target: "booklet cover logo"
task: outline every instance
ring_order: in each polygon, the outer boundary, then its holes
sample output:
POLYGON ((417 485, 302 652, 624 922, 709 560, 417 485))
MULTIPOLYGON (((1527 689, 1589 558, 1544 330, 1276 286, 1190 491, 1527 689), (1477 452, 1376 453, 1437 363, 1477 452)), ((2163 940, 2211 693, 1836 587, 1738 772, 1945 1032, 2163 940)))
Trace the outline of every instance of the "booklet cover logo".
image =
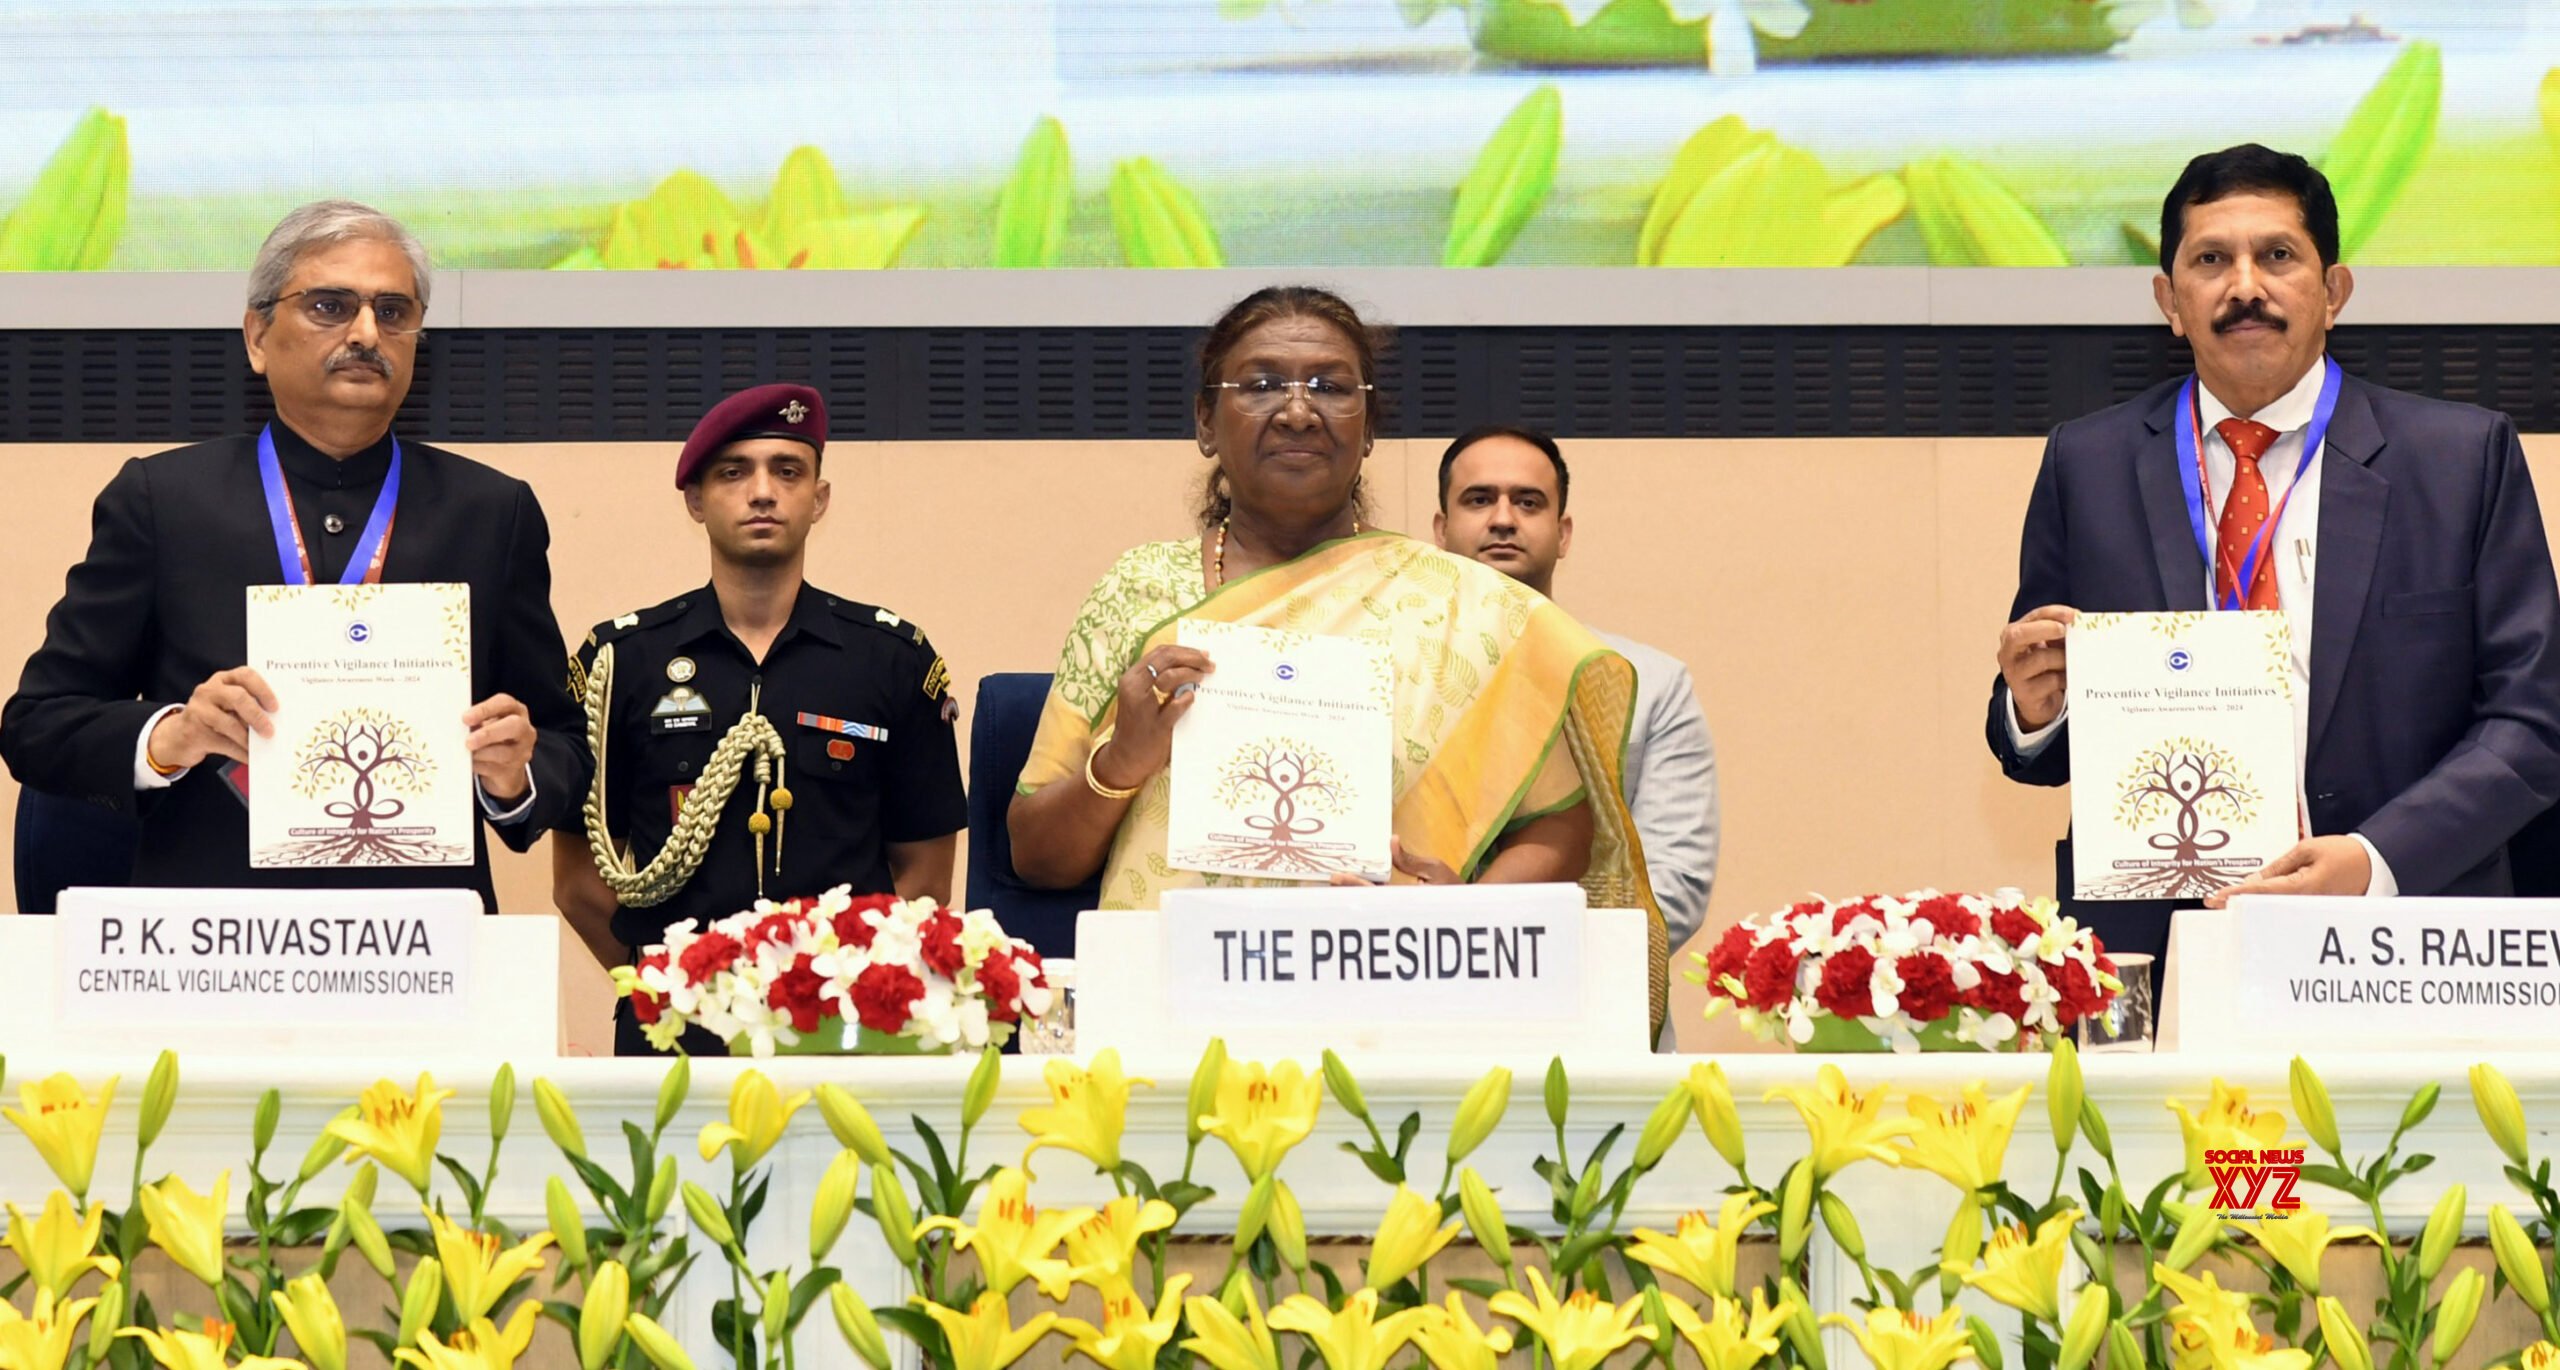
POLYGON ((2102 898, 2199 898, 2250 875, 2277 853, 2235 848, 2234 829, 2244 829, 2259 817, 2264 797, 2239 758, 2221 746, 2194 737, 2179 737, 2144 750, 2120 777, 2114 814, 2120 828, 2136 835, 2154 855, 2116 859, 2102 898))

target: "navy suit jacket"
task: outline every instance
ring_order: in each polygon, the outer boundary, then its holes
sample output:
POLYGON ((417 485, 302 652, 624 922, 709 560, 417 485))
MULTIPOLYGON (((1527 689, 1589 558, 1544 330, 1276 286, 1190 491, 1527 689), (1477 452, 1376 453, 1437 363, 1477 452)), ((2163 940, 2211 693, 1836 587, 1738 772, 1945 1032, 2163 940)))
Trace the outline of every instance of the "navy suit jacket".
MULTIPOLYGON (((2306 797, 2314 834, 2361 833, 2387 861, 2404 895, 2509 895, 2513 890, 2505 843, 2560 795, 2560 592, 2527 467, 2511 420, 2493 411, 2396 392, 2347 377, 2325 442, 2314 565, 2306 797)), ((2184 502, 2176 443, 2178 383, 2169 381, 2128 402, 2058 427, 2049 439, 2025 520, 2014 620, 2048 603, 2092 611, 2206 610, 2206 573, 2184 502)), ((2169 902, 2088 902, 2070 908, 2115 950, 2157 952, 2165 943, 2169 902)), ((2008 734, 2006 687, 1994 679, 1987 739, 2011 779, 2055 787, 2071 780, 2068 738, 2059 734, 2032 758, 2021 755, 2008 734)), ((2060 889, 2071 889, 2068 838, 2058 851, 2060 889)))

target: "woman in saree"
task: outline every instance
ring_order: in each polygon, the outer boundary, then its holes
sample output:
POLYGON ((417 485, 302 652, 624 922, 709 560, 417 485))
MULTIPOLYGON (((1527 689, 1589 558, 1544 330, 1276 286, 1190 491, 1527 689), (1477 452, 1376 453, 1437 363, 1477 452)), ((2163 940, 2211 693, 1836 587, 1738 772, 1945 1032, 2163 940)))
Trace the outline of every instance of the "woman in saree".
POLYGON ((1167 861, 1172 732, 1216 662, 1174 640, 1185 617, 1350 637, 1385 646, 1394 664, 1393 883, 1581 881, 1595 907, 1645 909, 1651 925, 1653 1020, 1665 1013, 1667 945, 1622 797, 1619 768, 1634 695, 1634 669, 1554 604, 1498 571, 1369 524, 1360 473, 1376 439, 1376 341, 1350 305, 1322 289, 1274 286, 1232 306, 1205 335, 1195 415, 1199 452, 1211 463, 1196 537, 1143 544, 1122 555, 1089 594, 1068 637, 1008 819, 1016 870, 1027 882, 1067 888, 1101 873, 1101 908, 1154 908, 1167 888, 1283 883, 1175 869, 1167 861))

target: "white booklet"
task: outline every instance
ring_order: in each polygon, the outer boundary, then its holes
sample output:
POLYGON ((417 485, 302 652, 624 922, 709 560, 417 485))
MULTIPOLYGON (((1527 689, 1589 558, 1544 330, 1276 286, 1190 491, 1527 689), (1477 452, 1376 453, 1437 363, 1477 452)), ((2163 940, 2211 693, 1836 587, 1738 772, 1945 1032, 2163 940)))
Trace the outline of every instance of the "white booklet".
POLYGON ((1393 663, 1385 647, 1347 638, 1186 619, 1178 625, 1178 644, 1203 650, 1215 664, 1196 701, 1174 728, 1170 781, 1169 862, 1179 869, 1270 879, 1324 881, 1341 872, 1383 882, 1391 872, 1393 663))
POLYGON ((2280 611, 2080 614, 2069 630, 2066 649, 2073 804, 2074 895, 2081 899, 2197 899, 2247 877, 2294 845, 2300 832, 2289 615, 2280 611))
POLYGON ((470 605, 468 584, 396 584, 248 587, 246 662, 268 682, 278 702, 273 739, 250 736, 248 792, 252 868, 300 868, 465 865, 473 859, 476 813, 463 717, 470 705, 470 605))

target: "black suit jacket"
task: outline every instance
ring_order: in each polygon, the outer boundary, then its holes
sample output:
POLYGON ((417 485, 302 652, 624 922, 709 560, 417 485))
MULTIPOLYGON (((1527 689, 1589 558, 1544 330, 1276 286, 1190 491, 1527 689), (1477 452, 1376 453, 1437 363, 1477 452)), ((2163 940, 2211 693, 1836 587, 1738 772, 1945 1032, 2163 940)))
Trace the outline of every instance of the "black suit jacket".
MULTIPOLYGON (((484 840, 477 838, 471 866, 254 871, 248 864, 247 810, 210 760, 165 789, 137 791, 132 780, 136 740, 147 718, 165 705, 182 704, 205 677, 245 662, 245 586, 283 583, 252 435, 218 440, 128 461, 95 501, 91 544, 49 615, 44 643, 28 661, 17 692, 0 711, 0 755, 19 782, 139 815, 141 835, 134 878, 138 884, 228 887, 469 887, 496 908, 484 840)), ((404 442, 403 481, 382 578, 391 582, 460 581, 471 586, 473 699, 505 692, 525 704, 539 735, 532 764, 536 800, 529 813, 495 828, 510 847, 521 851, 575 808, 585 765, 581 716, 566 694, 563 643, 549 603, 548 526, 529 485, 455 454, 404 442)), ((277 424, 278 448, 319 580, 334 580, 379 486, 389 443, 333 464, 277 424), (345 536, 325 536, 323 511, 348 510, 345 536)))
MULTIPOLYGON (((2361 833, 2387 861, 2404 895, 2506 895, 2513 891, 2505 843, 2560 795, 2560 595, 2528 471, 2511 420, 2492 411, 2397 392, 2347 377, 2325 444, 2314 567, 2306 799, 2315 834, 2361 833)), ((2178 384, 2170 381, 2129 402, 2059 427, 2050 437, 2027 511, 2013 619, 2047 603, 2094 611, 2206 610, 2206 578, 2184 502, 2175 435, 2178 384)), ((2165 942, 2169 904, 2089 902, 2070 910, 2116 950, 2157 952, 2165 942)), ((1994 679, 1987 740, 2010 778, 2058 786, 2071 779, 2067 735, 2026 758, 2010 742, 2005 687, 1994 679)), ((2061 888, 2070 889, 2068 840, 2060 851, 2061 888)))

